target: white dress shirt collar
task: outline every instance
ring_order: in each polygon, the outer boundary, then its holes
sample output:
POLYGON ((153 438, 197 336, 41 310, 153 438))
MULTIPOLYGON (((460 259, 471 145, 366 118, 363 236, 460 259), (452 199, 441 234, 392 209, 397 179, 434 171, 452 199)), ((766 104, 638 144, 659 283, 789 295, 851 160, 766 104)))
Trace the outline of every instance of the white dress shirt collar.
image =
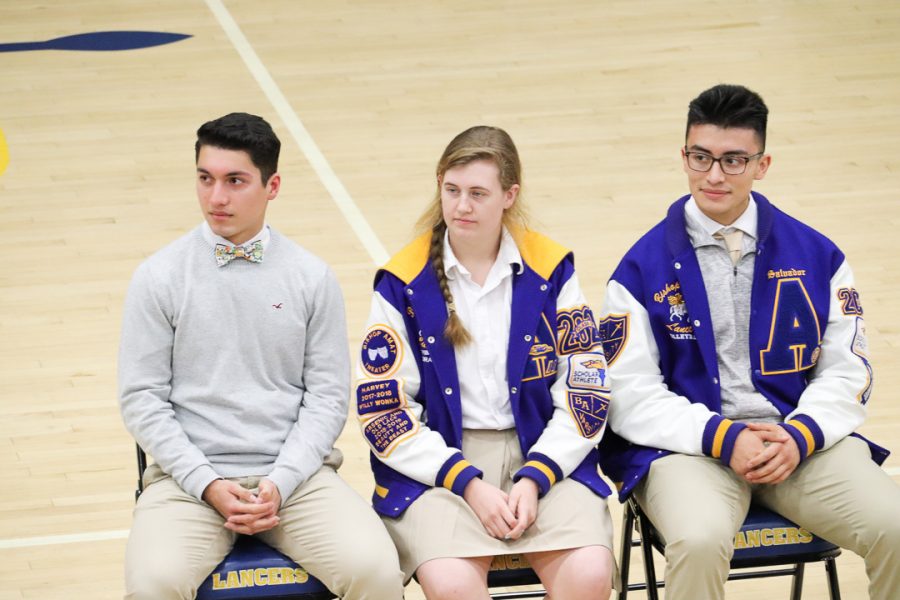
POLYGON ((708 233, 711 238, 716 233, 723 229, 737 229, 742 231, 747 235, 755 239, 757 238, 758 228, 758 210, 756 202, 751 193, 750 200, 746 209, 731 225, 725 226, 717 222, 702 212, 692 196, 685 205, 685 211, 686 217, 690 219, 708 233))
MULTIPOLYGON (((524 267, 522 258, 514 239, 504 225, 501 234, 501 242, 497 257, 483 286, 485 291, 492 289, 505 277, 511 273, 521 273, 524 267)), ((458 259, 453 251, 449 241, 449 231, 445 231, 444 238, 444 269, 448 280, 454 280, 461 276, 470 279, 472 275, 458 259)))

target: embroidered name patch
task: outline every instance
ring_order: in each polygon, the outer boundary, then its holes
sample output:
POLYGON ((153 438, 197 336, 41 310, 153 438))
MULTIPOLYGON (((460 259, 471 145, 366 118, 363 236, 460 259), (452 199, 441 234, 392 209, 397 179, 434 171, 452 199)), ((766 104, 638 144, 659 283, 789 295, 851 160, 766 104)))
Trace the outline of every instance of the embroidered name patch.
POLYGON ((367 381, 357 386, 357 411, 359 415, 363 415, 398 408, 405 406, 402 390, 399 381, 395 379, 367 381))
POLYGON ((387 456, 401 441, 416 432, 418 426, 409 413, 404 410, 395 410, 374 419, 364 427, 364 433, 372 448, 381 456, 387 456))
POLYGON ((588 438, 592 437, 600 431, 606 421, 609 399, 594 392, 577 392, 569 391, 567 397, 570 411, 583 437, 588 438))
POLYGON ((384 325, 376 325, 367 332, 362 343, 361 358, 361 364, 366 372, 376 377, 384 377, 389 375, 400 365, 402 349, 399 344, 399 337, 391 328, 384 325))
POLYGON ((586 305, 566 311, 558 311, 557 316, 557 328, 560 354, 568 354, 593 350, 600 344, 600 338, 591 309, 586 305))
POLYGON ((569 370, 567 382, 569 388, 604 391, 609 391, 606 384, 607 366, 602 353, 582 353, 568 356, 569 370))
POLYGON ((806 276, 806 269, 801 269, 787 268, 789 269, 769 270, 767 273, 767 279, 772 279, 793 278, 806 276))
POLYGON ((628 338, 629 328, 629 314, 611 314, 598 322, 599 335, 602 340, 607 366, 611 366, 621 353, 625 346, 628 338))

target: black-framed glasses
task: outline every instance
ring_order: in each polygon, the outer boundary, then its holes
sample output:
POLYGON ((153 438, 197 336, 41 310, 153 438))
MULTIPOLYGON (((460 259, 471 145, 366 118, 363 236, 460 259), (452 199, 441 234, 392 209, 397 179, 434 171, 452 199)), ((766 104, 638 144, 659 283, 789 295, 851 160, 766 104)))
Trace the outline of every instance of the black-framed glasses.
POLYGON ((760 152, 753 155, 726 155, 716 158, 706 152, 688 151, 685 148, 685 154, 689 168, 699 172, 706 172, 710 171, 714 163, 718 162, 723 173, 730 175, 738 175, 744 173, 749 162, 763 156, 765 152, 760 152))

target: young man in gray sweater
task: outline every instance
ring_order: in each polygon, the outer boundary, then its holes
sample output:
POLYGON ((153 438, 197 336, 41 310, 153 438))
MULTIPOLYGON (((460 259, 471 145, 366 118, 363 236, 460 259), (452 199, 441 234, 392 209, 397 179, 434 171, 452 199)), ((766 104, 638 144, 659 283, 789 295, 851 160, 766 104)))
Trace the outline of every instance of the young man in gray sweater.
POLYGON ((119 363, 120 404, 125 425, 137 441, 156 461, 144 475, 145 490, 138 500, 126 553, 126 599, 194 599, 198 586, 231 549, 237 534, 255 535, 299 563, 340 597, 349 599, 396 600, 402 597, 402 577, 393 545, 373 510, 335 473, 343 458, 333 446, 347 417, 350 367, 342 296, 336 279, 325 263, 265 224, 266 207, 279 193, 280 177, 276 167, 281 144, 268 123, 258 116, 233 113, 202 125, 196 142, 197 194, 205 222, 145 260, 135 272, 125 304, 119 363))

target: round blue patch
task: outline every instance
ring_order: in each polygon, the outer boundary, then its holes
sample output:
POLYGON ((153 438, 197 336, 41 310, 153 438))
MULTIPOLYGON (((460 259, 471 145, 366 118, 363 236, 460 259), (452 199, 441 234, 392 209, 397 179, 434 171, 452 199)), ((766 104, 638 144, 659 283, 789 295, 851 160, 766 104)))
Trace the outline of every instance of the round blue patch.
POLYGON ((377 325, 368 331, 363 340, 361 354, 361 363, 366 372, 375 377, 384 377, 390 375, 399 366, 402 353, 398 335, 390 328, 384 325, 377 325))

